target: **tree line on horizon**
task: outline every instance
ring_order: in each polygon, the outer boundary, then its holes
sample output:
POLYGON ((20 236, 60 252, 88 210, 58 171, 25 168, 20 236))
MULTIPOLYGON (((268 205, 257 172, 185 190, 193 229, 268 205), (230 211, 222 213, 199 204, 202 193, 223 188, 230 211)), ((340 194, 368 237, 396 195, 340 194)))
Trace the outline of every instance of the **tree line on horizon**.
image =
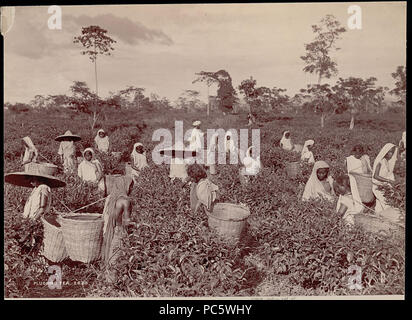
MULTIPOLYGON (((336 44, 346 30, 333 15, 326 15, 318 25, 313 25, 312 30, 315 36, 312 42, 304 45, 306 51, 305 55, 300 57, 305 63, 303 71, 317 76, 317 83, 309 84, 292 97, 288 96, 285 89, 276 87, 270 88, 262 86, 257 88, 257 82, 252 76, 248 79, 243 80, 237 88, 247 105, 247 110, 256 120, 261 114, 286 110, 297 112, 308 111, 320 114, 322 128, 328 115, 335 113, 351 112, 350 130, 354 125, 355 115, 361 112, 379 111, 385 106, 384 97, 388 93, 397 99, 394 104, 400 106, 406 106, 406 70, 405 66, 399 66, 391 75, 395 81, 394 88, 390 90, 386 87, 378 86, 376 77, 361 78, 357 77, 339 78, 333 86, 322 81, 338 75, 337 63, 332 59, 332 53, 340 49, 336 44)), ((111 92, 108 98, 101 98, 98 93, 97 59, 99 55, 110 55, 116 41, 107 35, 107 31, 98 26, 82 27, 81 35, 75 36, 73 42, 82 45, 81 55, 87 55, 94 65, 95 77, 95 93, 91 90, 84 81, 74 81, 70 88, 71 96, 63 94, 45 96, 37 94, 29 104, 21 103, 5 103, 4 107, 14 112, 23 112, 28 111, 32 108, 54 107, 64 106, 81 113, 85 113, 91 116, 92 130, 97 120, 107 109, 134 108, 151 111, 165 109, 177 108, 189 111, 205 111, 210 115, 211 105, 209 90, 210 86, 215 83, 218 87, 215 102, 217 108, 225 114, 233 112, 235 106, 239 106, 240 100, 235 89, 232 84, 232 79, 228 71, 222 69, 216 72, 202 71, 195 74, 196 78, 192 83, 201 82, 206 84, 208 91, 208 103, 203 102, 199 99, 200 91, 186 89, 173 104, 165 97, 161 98, 155 92, 146 97, 144 88, 129 86, 115 93, 111 92)))

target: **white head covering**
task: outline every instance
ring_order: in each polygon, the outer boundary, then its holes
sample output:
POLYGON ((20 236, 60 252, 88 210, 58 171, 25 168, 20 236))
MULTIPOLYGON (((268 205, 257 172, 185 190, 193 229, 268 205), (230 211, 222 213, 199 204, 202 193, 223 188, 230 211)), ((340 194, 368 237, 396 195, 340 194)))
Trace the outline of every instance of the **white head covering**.
POLYGON ((308 150, 308 146, 312 146, 314 144, 314 140, 308 140, 306 141, 305 141, 301 154, 301 160, 305 160, 308 159, 310 163, 311 162, 315 162, 314 161, 313 153, 312 152, 308 150))
POLYGON ((95 171, 95 167, 102 175, 103 173, 103 169, 101 164, 98 160, 93 157, 95 157, 95 153, 93 149, 89 147, 90 148, 86 148, 83 152, 83 161, 79 164, 78 169, 78 173, 79 177, 86 181, 91 181, 98 182, 97 177, 95 171), (86 160, 84 156, 87 151, 91 151, 92 157, 91 161, 86 160))
POLYGON ((381 150, 377 156, 374 162, 372 176, 372 180, 374 184, 381 184, 381 182, 373 178, 374 174, 375 176, 375 171, 378 164, 381 163, 387 153, 394 147, 396 148, 391 159, 388 162, 388 167, 389 175, 385 178, 389 179, 394 180, 394 176, 393 172, 395 164, 396 164, 398 149, 395 145, 391 143, 387 143, 381 150))
POLYGON ((28 147, 29 149, 36 150, 37 152, 36 146, 35 148, 34 144, 29 136, 27 136, 21 139, 26 143, 26 148, 28 147))
POLYGON ((140 170, 148 166, 146 156, 146 152, 144 152, 141 154, 136 151, 136 148, 139 146, 143 146, 143 144, 139 142, 138 142, 134 144, 132 153, 131 154, 132 158, 133 157, 134 166, 138 167, 140 170))
POLYGON ((245 170, 244 171, 246 175, 254 175, 258 174, 261 168, 261 164, 259 155, 255 160, 252 156, 251 151, 255 147, 251 146, 247 149, 246 154, 246 156, 244 157, 242 161, 244 166, 245 166, 245 170))
POLYGON ((191 133, 190 142, 190 146, 189 148, 194 151, 198 151, 202 149, 203 139, 203 134, 201 130, 197 128, 198 125, 200 125, 200 121, 197 121, 192 124, 196 127, 194 128, 192 129, 191 133))
POLYGON ((196 127, 196 126, 200 126, 201 125, 201 121, 197 120, 198 121, 195 121, 191 124, 196 127))
POLYGON ((225 151, 228 152, 236 152, 236 149, 233 138, 233 135, 231 131, 227 131, 226 135, 225 136, 225 151), (228 137, 231 139, 227 140, 227 138, 228 137))
MULTIPOLYGON (((319 180, 317 176, 317 170, 324 168, 329 168, 329 165, 324 161, 318 161, 314 164, 311 175, 308 180, 305 186, 304 192, 302 198, 303 201, 315 198, 322 197, 326 198, 328 200, 332 200, 333 198, 331 194, 327 193, 323 185, 319 180)), ((333 181, 332 177, 328 174, 326 181, 328 181, 331 187, 331 191, 333 195, 333 181)))
POLYGON ((99 151, 104 152, 108 152, 109 148, 109 138, 106 134, 105 137, 103 138, 102 139, 99 135, 99 133, 103 132, 104 133, 106 132, 102 129, 99 129, 96 136, 95 137, 95 142, 99 151))
POLYGON ((280 141, 280 145, 283 149, 287 150, 291 150, 293 149, 293 145, 290 138, 286 138, 286 134, 291 132, 286 130, 283 133, 282 139, 280 141))
POLYGON ((90 151, 92 155, 92 161, 95 156, 95 153, 93 149, 89 147, 85 149, 84 148, 83 154, 82 152, 84 160, 88 161, 84 158, 85 153, 88 151, 90 151))

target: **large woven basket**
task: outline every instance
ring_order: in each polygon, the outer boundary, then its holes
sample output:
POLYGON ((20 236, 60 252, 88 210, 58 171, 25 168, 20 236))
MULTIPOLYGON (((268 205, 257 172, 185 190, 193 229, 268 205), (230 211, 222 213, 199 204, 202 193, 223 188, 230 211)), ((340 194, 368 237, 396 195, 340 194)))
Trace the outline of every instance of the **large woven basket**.
POLYGON ((25 168, 27 172, 28 171, 39 174, 51 175, 52 177, 56 173, 58 168, 56 165, 49 163, 44 163, 46 162, 39 163, 31 162, 30 164, 29 162, 25 168))
POLYGON ((44 230, 44 234, 43 241, 44 245, 43 252, 43 256, 49 260, 57 263, 62 261, 68 257, 64 242, 62 231, 57 216, 47 216, 40 218, 43 224, 44 230))
POLYGON ((374 201, 375 197, 372 190, 372 178, 371 174, 367 174, 353 173, 353 175, 356 181, 359 193, 359 195, 363 203, 369 203, 373 201, 374 201))
POLYGON ((359 226, 367 232, 384 235, 388 238, 395 239, 403 242, 405 239, 405 225, 402 223, 395 223, 381 217, 375 215, 365 214, 354 214, 355 225, 359 226))
POLYGON ((93 213, 85 213, 87 214, 82 214, 64 217, 61 220, 63 235, 64 240, 68 254, 71 260, 89 263, 99 259, 101 254, 101 248, 103 237, 103 226, 104 222, 101 214, 93 213))
POLYGON ((214 205, 213 212, 207 212, 208 217, 208 221, 209 227, 213 230, 220 236, 226 240, 233 242, 237 242, 240 238, 241 234, 245 227, 247 219, 250 215, 250 211, 247 207, 239 205, 228 203, 218 203, 214 205))
POLYGON ((290 162, 286 164, 286 170, 288 177, 292 179, 296 179, 297 176, 300 171, 300 167, 299 162, 290 162))

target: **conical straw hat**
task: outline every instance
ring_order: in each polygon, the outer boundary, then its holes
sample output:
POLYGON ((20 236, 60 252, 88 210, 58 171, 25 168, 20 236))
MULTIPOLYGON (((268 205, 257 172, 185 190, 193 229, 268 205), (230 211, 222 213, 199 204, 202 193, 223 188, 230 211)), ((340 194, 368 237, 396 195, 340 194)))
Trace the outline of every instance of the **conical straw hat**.
POLYGON ((51 175, 45 174, 40 173, 38 170, 34 170, 29 167, 27 172, 17 172, 9 173, 5 175, 5 182, 18 186, 27 187, 33 187, 31 184, 33 181, 38 180, 43 184, 47 185, 51 188, 65 187, 66 183, 58 178, 51 175))
POLYGON ((55 138, 56 141, 62 141, 64 140, 69 141, 67 140, 77 141, 81 140, 81 137, 77 135, 72 134, 70 130, 67 130, 64 135, 61 135, 55 138))

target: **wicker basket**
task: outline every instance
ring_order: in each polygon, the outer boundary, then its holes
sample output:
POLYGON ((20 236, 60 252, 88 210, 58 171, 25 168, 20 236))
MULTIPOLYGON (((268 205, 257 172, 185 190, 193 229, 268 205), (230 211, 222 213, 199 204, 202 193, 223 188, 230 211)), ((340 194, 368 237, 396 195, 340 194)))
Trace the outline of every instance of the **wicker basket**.
POLYGON ((42 162, 42 163, 31 162, 30 164, 29 162, 25 168, 26 171, 28 171, 39 174, 51 175, 52 177, 56 173, 58 168, 56 165, 49 163, 42 162))
POLYGON ((299 162, 288 162, 286 166, 286 170, 288 177, 292 179, 296 179, 297 176, 300 171, 300 167, 299 162))
POLYGON ((47 216, 40 218, 43 224, 44 230, 44 235, 43 240, 44 244, 43 255, 45 257, 49 260, 57 263, 62 261, 68 257, 64 242, 62 231, 57 216, 47 216))
POLYGON ((218 203, 214 205, 213 212, 207 212, 208 217, 208 221, 209 227, 213 230, 220 236, 226 240, 231 242, 239 240, 242 232, 246 224, 246 221, 250 214, 249 208, 242 206, 238 205, 229 203, 218 203))
POLYGON ((367 214, 354 214, 355 225, 359 226, 367 232, 382 234, 389 238, 398 240, 403 242, 405 239, 405 225, 402 223, 395 223, 381 217, 373 215, 367 214))
POLYGON ((85 214, 82 214, 65 217, 61 219, 63 235, 64 240, 68 254, 71 260, 76 261, 80 261, 86 263, 90 263, 100 258, 101 252, 101 248, 103 237, 103 226, 104 222, 101 214, 93 213, 89 213, 85 214))
POLYGON ((369 203, 373 201, 374 201, 375 197, 372 190, 372 176, 369 174, 367 174, 353 173, 354 178, 355 178, 359 193, 359 195, 363 203, 369 203))

